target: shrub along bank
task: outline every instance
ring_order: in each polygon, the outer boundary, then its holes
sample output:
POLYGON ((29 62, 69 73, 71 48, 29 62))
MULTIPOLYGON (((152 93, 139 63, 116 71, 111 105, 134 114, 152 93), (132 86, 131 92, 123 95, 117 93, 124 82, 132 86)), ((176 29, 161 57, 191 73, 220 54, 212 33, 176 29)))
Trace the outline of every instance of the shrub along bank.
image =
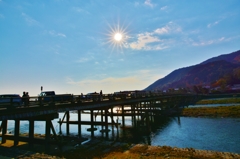
POLYGON ((225 104, 236 103, 240 103, 240 98, 236 97, 237 98, 225 98, 213 99, 215 100, 211 99, 207 99, 198 101, 196 104, 225 104))
POLYGON ((228 106, 210 107, 205 107, 187 108, 183 108, 181 112, 181 116, 198 117, 232 117, 239 118, 240 116, 240 105, 236 106, 228 106))

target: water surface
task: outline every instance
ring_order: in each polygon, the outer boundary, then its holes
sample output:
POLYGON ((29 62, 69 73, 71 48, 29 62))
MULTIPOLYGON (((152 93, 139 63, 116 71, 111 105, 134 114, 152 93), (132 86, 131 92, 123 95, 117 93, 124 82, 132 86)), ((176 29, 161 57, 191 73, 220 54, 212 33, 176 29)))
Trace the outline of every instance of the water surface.
POLYGON ((180 117, 180 124, 176 118, 172 118, 168 125, 164 127, 160 127, 153 135, 152 133, 151 141, 151 145, 157 146, 158 145, 162 146, 165 145, 175 147, 179 147, 183 148, 190 147, 197 149, 212 150, 219 151, 240 153, 240 119, 230 118, 204 118, 184 117, 180 117))
MULTIPOLYGON (((146 136, 146 135, 139 136, 139 132, 135 130, 129 131, 127 135, 133 137, 139 143, 143 143, 156 146, 161 146, 165 145, 173 147, 178 147, 182 148, 191 147, 196 149, 211 150, 229 152, 240 153, 240 119, 234 118, 206 118, 184 117, 177 118, 176 116, 171 118, 159 119, 152 127, 152 132, 146 136)), ((45 122, 36 121, 34 131, 37 134, 45 134, 45 122)), ((29 121, 20 121, 20 133, 28 133, 29 125, 29 121)), ((91 139, 91 133, 86 130, 91 127, 88 125, 82 125, 82 136, 91 139)), ((70 135, 78 135, 78 129, 77 125, 70 125, 70 135)), ((117 131, 115 127, 114 130, 110 125, 109 127, 110 131, 109 136, 110 139, 115 139, 117 131), (112 134, 112 129, 115 132, 112 134)), ((8 121, 8 132, 14 133, 14 121, 8 121)), ((55 129, 57 133, 60 131, 58 121, 60 119, 56 119, 52 121, 52 122, 55 129)), ((101 126, 96 126, 97 130, 98 131, 94 131, 95 137, 102 137, 101 126)), ((84 121, 90 121, 90 114, 82 114, 81 119, 84 121)), ((132 126, 132 121, 130 117, 126 117, 125 122, 126 126, 132 126)), ((76 121, 78 117, 76 113, 70 113, 70 120, 76 121)), ((66 135, 66 126, 64 123, 62 126, 62 133, 66 135)), ((122 124, 122 118, 114 117, 114 120, 122 124)), ((59 113, 59 118, 63 118, 64 113, 59 113)), ((101 119, 99 115, 95 120, 100 121, 101 119)), ((122 131, 119 127, 119 133, 121 137, 122 131)), ((107 121, 111 122, 110 117, 107 121)))

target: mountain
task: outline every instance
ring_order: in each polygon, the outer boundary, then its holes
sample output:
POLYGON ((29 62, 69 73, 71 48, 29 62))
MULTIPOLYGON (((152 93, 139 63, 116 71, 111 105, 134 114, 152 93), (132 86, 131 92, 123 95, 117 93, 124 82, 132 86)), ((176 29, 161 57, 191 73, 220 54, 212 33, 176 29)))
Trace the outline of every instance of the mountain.
POLYGON ((217 82, 221 79, 222 80, 231 81, 231 83, 238 83, 238 79, 239 77, 239 85, 240 83, 240 79, 239 75, 240 71, 240 50, 229 54, 219 55, 221 56, 211 58, 199 64, 193 66, 182 68, 175 70, 163 78, 160 79, 155 82, 147 87, 145 90, 163 90, 171 88, 181 88, 192 87, 195 85, 200 85, 204 86, 213 84, 217 82))
POLYGON ((201 63, 201 64, 205 64, 211 62, 223 60, 231 63, 235 63, 239 64, 240 62, 240 50, 229 54, 219 55, 221 56, 211 58, 201 63))

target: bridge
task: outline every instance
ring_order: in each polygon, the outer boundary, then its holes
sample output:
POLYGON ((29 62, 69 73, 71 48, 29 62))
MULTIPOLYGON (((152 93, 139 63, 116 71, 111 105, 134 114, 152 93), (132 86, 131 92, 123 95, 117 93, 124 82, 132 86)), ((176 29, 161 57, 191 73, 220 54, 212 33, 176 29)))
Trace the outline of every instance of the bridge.
POLYGON ((94 126, 99 125, 103 126, 101 131, 108 139, 109 125, 112 125, 118 129, 120 125, 123 128, 125 127, 125 116, 131 116, 135 127, 137 124, 136 116, 141 123, 147 127, 148 127, 150 122, 154 121, 155 117, 174 113, 180 107, 186 106, 194 103, 202 97, 200 96, 191 94, 171 95, 166 95, 159 93, 136 93, 132 94, 122 94, 116 95, 112 94, 94 95, 89 96, 83 95, 73 95, 67 99, 63 97, 59 100, 57 102, 55 96, 52 96, 47 100, 41 97, 29 97, 26 105, 15 106, 12 98, 9 103, 0 105, 0 119, 1 123, 0 130, 2 132, 1 136, 2 140, 1 143, 5 143, 8 140, 13 140, 16 147, 19 143, 19 141, 27 142, 31 145, 38 143, 45 144, 46 148, 52 143, 59 143, 60 141, 51 121, 58 118, 58 113, 64 112, 63 118, 59 120, 59 125, 66 124, 66 135, 70 135, 70 126, 68 125, 74 124, 78 126, 78 137, 81 138, 81 125, 88 125, 91 127, 87 130, 91 133, 91 137, 94 137, 94 126), (38 138, 34 136, 34 121, 45 121, 45 138, 38 138), (28 136, 22 136, 20 133, 20 121, 25 120, 29 121, 29 131, 28 136), (10 134, 7 132, 8 120, 14 120, 14 133, 10 134), (70 111, 75 111, 78 115, 78 121, 70 121, 70 111), (81 114, 86 112, 90 114, 90 121, 81 121, 81 114), (116 120, 115 122, 113 116, 119 116, 123 119, 121 125, 116 120), (101 116, 101 121, 94 121, 94 117, 101 116), (118 108, 117 112, 113 112, 113 108, 118 108))

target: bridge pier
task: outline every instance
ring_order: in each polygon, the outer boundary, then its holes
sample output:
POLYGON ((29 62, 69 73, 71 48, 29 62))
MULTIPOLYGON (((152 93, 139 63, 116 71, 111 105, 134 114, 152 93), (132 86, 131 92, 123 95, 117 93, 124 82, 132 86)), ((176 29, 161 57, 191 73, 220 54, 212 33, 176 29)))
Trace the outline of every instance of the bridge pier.
POLYGON ((52 120, 47 117, 47 119, 45 121, 46 124, 45 129, 45 147, 46 151, 49 151, 50 143, 50 138, 51 128, 50 130, 51 126, 51 123, 52 125, 51 121, 52 120))
POLYGON ((66 114, 66 133, 68 137, 70 134, 69 124, 70 116, 69 111, 67 111, 66 114))
POLYGON ((21 120, 17 119, 15 121, 14 135, 14 146, 17 146, 19 143, 19 139, 20 125, 20 121, 21 120))
POLYGON ((111 107, 111 115, 112 129, 112 136, 114 139, 114 124, 113 111, 113 107, 111 107))
POLYGON ((54 128, 51 121, 55 116, 55 114, 50 114, 46 116, 41 116, 34 118, 27 119, 23 118, 14 119, 14 132, 12 133, 7 134, 7 126, 8 120, 4 120, 2 121, 0 129, 2 130, 2 134, 1 135, 2 139, 1 143, 3 144, 6 143, 6 140, 13 140, 13 146, 17 146, 19 143, 19 141, 27 142, 30 145, 28 146, 33 146, 34 143, 43 144, 44 142, 46 149, 46 151, 50 149, 49 148, 51 142, 50 139, 51 141, 50 135, 51 137, 51 128, 55 136, 56 139, 57 137, 54 128), (34 138, 34 122, 37 121, 44 121, 46 122, 45 131, 45 138, 34 138), (28 120, 29 122, 29 128, 28 136, 24 136, 20 135, 20 122, 23 120, 28 120))
POLYGON ((91 125, 91 129, 90 127, 91 133, 91 138, 95 137, 94 136, 94 117, 93 110, 90 110, 91 114, 90 112, 91 125))
POLYGON ((109 138, 108 129, 108 109, 109 108, 105 109, 105 135, 107 139, 109 138))
POLYGON ((136 127, 137 126, 136 121, 136 114, 135 110, 136 104, 132 104, 131 107, 133 116, 132 114, 132 122, 134 127, 136 127))
POLYGON ((82 111, 78 110, 78 137, 81 138, 82 137, 81 132, 81 112, 82 111))
POLYGON ((124 109, 124 105, 122 105, 122 127, 125 128, 125 122, 124 109))
MULTIPOLYGON (((104 119, 103 113, 103 109, 101 109, 101 121, 102 125, 101 126, 101 130, 105 129, 104 128, 103 121, 104 123, 103 117, 104 119)), ((104 131, 102 131, 102 138, 104 135, 104 131)))
POLYGON ((154 117, 155 108, 154 105, 155 101, 150 101, 149 104, 150 104, 151 116, 151 121, 153 121, 154 117))
POLYGON ((29 121, 29 146, 33 146, 34 140, 34 121, 35 120, 31 119, 29 121))
POLYGON ((1 125, 2 133, 2 143, 1 141, 2 145, 4 143, 6 143, 6 136, 7 130, 8 120, 3 120, 1 125))

